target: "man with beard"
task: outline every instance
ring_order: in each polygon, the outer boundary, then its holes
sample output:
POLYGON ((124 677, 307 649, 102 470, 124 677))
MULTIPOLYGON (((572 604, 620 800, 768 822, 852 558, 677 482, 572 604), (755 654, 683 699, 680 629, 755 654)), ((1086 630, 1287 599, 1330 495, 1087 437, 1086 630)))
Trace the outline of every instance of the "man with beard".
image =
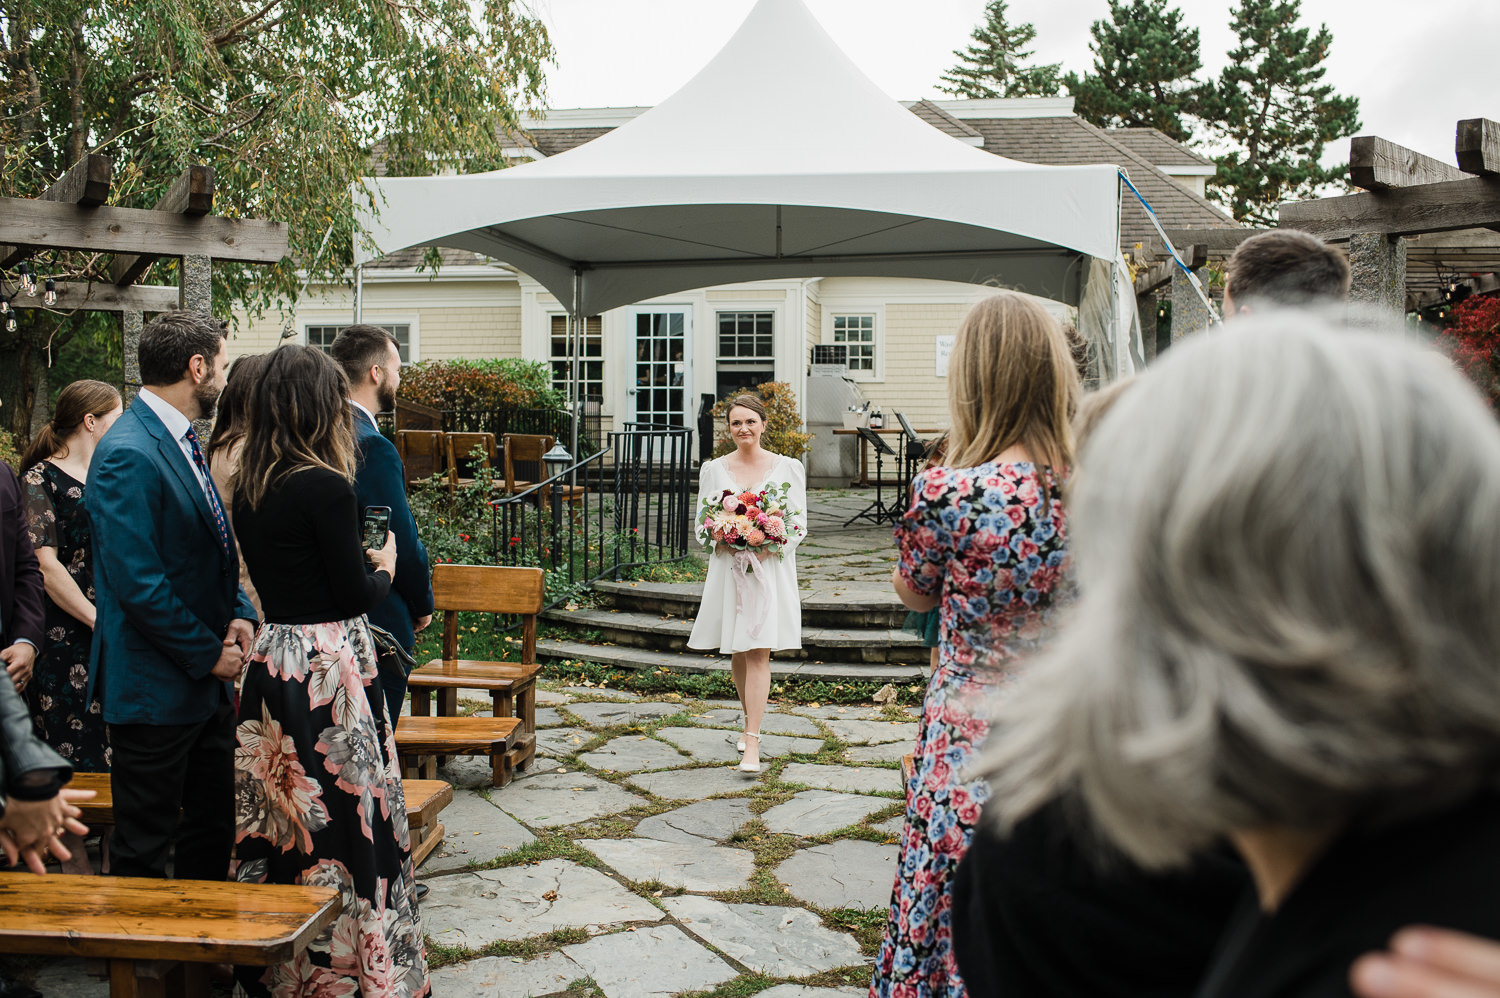
POLYGON ((211 417, 227 379, 226 323, 210 316, 180 310, 162 314, 143 329, 138 352, 143 390, 102 440, 93 458, 85 503, 93 524, 97 618, 93 636, 91 682, 101 684, 103 713, 113 751, 111 779, 115 819, 111 872, 121 876, 166 877, 171 839, 176 836, 174 875, 183 879, 223 880, 228 874, 234 836, 234 713, 231 687, 253 642, 256 613, 238 584, 238 558, 223 501, 214 486, 192 421, 211 417))
MULTIPOLYGON (((360 459, 355 482, 357 507, 384 506, 390 508, 389 530, 394 532, 399 555, 389 596, 367 615, 371 623, 389 632, 411 654, 417 634, 432 622, 433 604, 428 558, 406 498, 403 465, 393 443, 379 432, 374 413, 394 411, 402 364, 397 341, 386 329, 361 323, 342 330, 329 350, 348 378, 360 459)), ((391 656, 380 656, 381 682, 393 726, 397 725, 406 693, 407 673, 391 656)))

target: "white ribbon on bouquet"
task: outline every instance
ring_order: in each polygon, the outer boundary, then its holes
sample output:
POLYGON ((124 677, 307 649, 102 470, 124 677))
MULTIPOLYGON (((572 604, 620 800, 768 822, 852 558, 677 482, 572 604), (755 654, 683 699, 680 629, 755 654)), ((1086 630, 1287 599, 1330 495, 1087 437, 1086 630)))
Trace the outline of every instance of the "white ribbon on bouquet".
POLYGON ((734 551, 731 568, 736 592, 736 613, 748 620, 747 631, 749 638, 759 637, 768 613, 769 590, 764 577, 764 570, 754 570, 758 562, 755 550, 734 551))

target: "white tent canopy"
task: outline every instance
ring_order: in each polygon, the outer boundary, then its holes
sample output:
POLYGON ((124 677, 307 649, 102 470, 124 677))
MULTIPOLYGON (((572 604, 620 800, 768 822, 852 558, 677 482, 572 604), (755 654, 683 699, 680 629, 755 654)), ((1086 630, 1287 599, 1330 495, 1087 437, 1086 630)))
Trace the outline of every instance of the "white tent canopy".
POLYGON ((503 260, 533 277, 579 315, 591 315, 663 294, 735 281, 814 276, 902 276, 1002 285, 1079 306, 1103 293, 1107 307, 1081 323, 1110 373, 1131 367, 1124 341, 1135 301, 1118 290, 1119 186, 1116 166, 1043 166, 1007 160, 954 140, 908 112, 865 77, 798 0, 761 0, 722 51, 677 93, 625 125, 563 154, 505 170, 461 176, 365 179, 369 197, 357 193, 356 265, 416 245, 460 248, 503 260))

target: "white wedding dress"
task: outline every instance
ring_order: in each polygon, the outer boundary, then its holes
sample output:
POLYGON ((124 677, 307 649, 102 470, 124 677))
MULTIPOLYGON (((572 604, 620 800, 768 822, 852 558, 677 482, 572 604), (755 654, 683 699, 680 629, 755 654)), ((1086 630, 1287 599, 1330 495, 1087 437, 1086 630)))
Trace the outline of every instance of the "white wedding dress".
MULTIPOLYGON (((805 472, 802 463, 778 454, 766 479, 758 482, 733 482, 722 457, 705 463, 700 468, 699 505, 694 509, 695 525, 700 517, 703 498, 718 498, 726 488, 737 492, 761 490, 767 483, 790 483, 788 525, 801 528, 792 534, 781 557, 754 563, 753 570, 761 578, 748 580, 748 585, 758 587, 747 601, 738 591, 731 556, 711 554, 700 606, 688 643, 690 648, 715 649, 725 655, 760 648, 792 650, 801 648, 800 602, 794 550, 805 536, 807 522, 805 472), (758 622, 750 613, 737 611, 738 605, 758 606, 764 609, 758 622)), ((707 534, 699 527, 697 533, 700 543, 708 544, 707 534)))

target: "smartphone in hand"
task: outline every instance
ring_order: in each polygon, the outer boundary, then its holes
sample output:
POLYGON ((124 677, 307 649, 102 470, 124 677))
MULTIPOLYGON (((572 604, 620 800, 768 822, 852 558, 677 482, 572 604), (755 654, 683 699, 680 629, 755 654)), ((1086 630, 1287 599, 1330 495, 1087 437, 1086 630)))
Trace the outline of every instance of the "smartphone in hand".
POLYGON ((387 506, 369 506, 364 508, 363 519, 363 549, 382 549, 385 545, 388 531, 391 512, 391 508, 387 506))

